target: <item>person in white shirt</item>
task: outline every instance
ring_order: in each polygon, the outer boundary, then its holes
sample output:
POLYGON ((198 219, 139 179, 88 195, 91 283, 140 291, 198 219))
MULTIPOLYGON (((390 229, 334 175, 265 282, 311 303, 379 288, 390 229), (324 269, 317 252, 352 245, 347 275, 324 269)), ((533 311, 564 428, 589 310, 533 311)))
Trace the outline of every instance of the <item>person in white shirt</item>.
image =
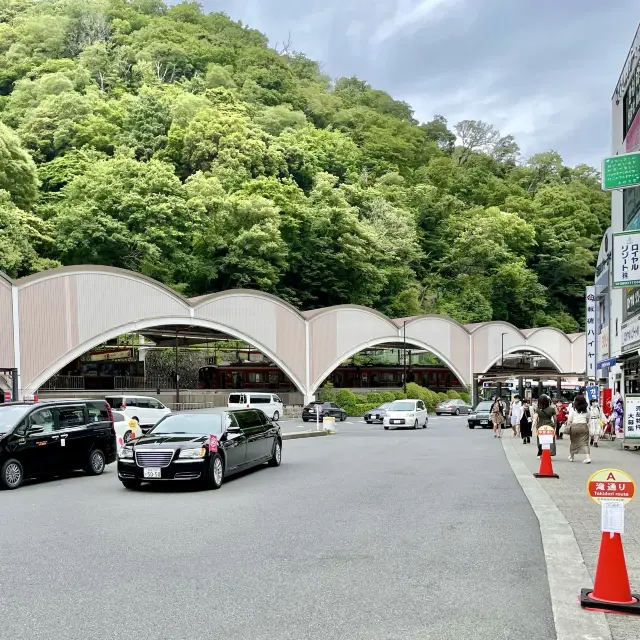
POLYGON ((511 404, 509 413, 510 419, 510 423, 512 427, 513 433, 514 436, 518 436, 520 429, 520 421, 522 416, 523 408, 519 395, 516 394, 511 404))

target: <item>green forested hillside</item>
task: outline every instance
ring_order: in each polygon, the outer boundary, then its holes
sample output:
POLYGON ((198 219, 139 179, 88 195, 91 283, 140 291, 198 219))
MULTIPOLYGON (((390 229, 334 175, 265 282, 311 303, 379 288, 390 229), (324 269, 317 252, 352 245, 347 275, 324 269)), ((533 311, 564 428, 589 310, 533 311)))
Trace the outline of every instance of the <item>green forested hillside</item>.
POLYGON ((465 323, 501 318, 522 327, 552 325, 571 331, 580 329, 584 284, 592 278, 596 251, 609 218, 609 198, 601 192, 596 171, 586 165, 568 169, 551 150, 521 161, 516 141, 482 122, 466 121, 450 126, 442 115, 419 124, 410 106, 356 78, 330 79, 302 53, 269 49, 266 36, 219 13, 206 14, 193 1, 170 7, 158 0, 0 0, 0 269, 15 277, 61 264, 96 263, 141 271, 192 296, 233 287, 258 288, 281 296, 303 309, 342 303, 368 304, 394 317, 425 313, 447 313, 465 323))

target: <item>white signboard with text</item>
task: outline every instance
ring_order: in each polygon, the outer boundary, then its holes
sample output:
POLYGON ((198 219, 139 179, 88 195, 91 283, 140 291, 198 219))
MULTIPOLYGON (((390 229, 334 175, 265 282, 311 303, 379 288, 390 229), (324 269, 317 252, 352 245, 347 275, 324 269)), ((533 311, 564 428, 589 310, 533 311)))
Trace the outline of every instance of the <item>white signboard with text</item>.
POLYGON ((624 439, 633 439, 640 438, 640 395, 630 394, 625 395, 624 426, 624 439))
POLYGON ((626 232, 613 234, 613 287, 618 288, 640 286, 640 231, 630 231, 626 232))
POLYGON ((586 373, 588 378, 595 379, 596 375, 596 343, 597 339, 596 332, 596 307, 595 286, 588 286, 586 289, 586 323, 585 327, 586 341, 586 373))
POLYGON ((640 317, 636 317, 623 323, 621 331, 621 344, 623 352, 630 350, 632 346, 634 346, 640 342, 640 317))

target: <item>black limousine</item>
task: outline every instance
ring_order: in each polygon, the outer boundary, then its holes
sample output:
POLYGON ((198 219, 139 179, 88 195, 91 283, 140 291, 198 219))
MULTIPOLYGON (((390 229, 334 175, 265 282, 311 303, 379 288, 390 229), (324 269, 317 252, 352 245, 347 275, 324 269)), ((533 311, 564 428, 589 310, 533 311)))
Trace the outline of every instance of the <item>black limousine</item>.
POLYGON ((123 485, 130 489, 138 488, 142 482, 177 481, 196 481, 206 488, 219 489, 225 477, 254 466, 266 463, 275 467, 281 465, 282 441, 280 426, 258 409, 243 409, 213 408, 168 415, 161 419, 147 434, 126 444, 121 448, 118 458, 118 476, 123 485))

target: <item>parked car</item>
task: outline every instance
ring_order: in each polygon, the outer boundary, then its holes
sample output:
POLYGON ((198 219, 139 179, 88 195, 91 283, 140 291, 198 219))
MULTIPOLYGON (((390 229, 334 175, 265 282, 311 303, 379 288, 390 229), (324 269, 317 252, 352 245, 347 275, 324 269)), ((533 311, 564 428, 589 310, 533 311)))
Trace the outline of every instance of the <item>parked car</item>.
POLYGON ((371 410, 364 414, 364 418, 367 424, 371 424, 375 422, 383 423, 388 408, 391 404, 391 402, 387 402, 374 409, 371 410))
POLYGON ((463 400, 459 399, 454 399, 450 400, 446 400, 441 402, 436 405, 435 410, 436 415, 441 415, 445 414, 452 415, 469 414, 472 408, 472 407, 463 400))
POLYGON ((136 420, 140 426, 143 432, 146 432, 153 426, 163 417, 172 411, 155 398, 147 396, 119 395, 113 395, 105 398, 113 410, 123 413, 127 418, 136 420))
POLYGON ((418 427, 427 428, 428 424, 428 419, 427 408, 422 400, 406 399, 408 400, 397 400, 391 403, 387 410, 383 420, 384 429, 403 427, 407 426, 417 430, 418 427))
POLYGON ((124 413, 116 411, 112 411, 117 442, 118 450, 127 442, 133 439, 140 438, 143 434, 142 430, 136 420, 132 419, 128 419, 124 413))
POLYGON ((346 411, 335 403, 329 402, 315 401, 303 407, 302 415, 302 419, 305 423, 310 420, 316 421, 317 419, 321 420, 325 417, 330 417, 332 416, 341 421, 345 421, 347 416, 346 411))
POLYGON ((470 412, 468 419, 468 426, 471 430, 477 426, 483 428, 492 428, 491 409, 492 405, 492 401, 480 401, 475 409, 470 412))
POLYGON ((259 409, 276 422, 284 415, 284 405, 278 394, 270 393, 242 392, 243 393, 233 393, 229 394, 227 406, 234 409, 247 408, 254 408, 259 409))
POLYGON ((276 467, 281 464, 282 442, 280 427, 269 419, 262 411, 255 409, 236 410, 225 408, 213 408, 168 415, 158 422, 147 434, 124 445, 118 455, 118 478, 127 489, 137 489, 142 482, 171 481, 196 481, 206 488, 219 489, 227 476, 263 463, 276 467))
POLYGON ((101 475, 106 465, 116 461, 116 437, 111 409, 104 400, 92 400, 72 399, 26 403, 19 402, 0 405, 0 486, 6 489, 17 489, 26 478, 44 474, 52 474, 84 468, 89 475, 101 475))

